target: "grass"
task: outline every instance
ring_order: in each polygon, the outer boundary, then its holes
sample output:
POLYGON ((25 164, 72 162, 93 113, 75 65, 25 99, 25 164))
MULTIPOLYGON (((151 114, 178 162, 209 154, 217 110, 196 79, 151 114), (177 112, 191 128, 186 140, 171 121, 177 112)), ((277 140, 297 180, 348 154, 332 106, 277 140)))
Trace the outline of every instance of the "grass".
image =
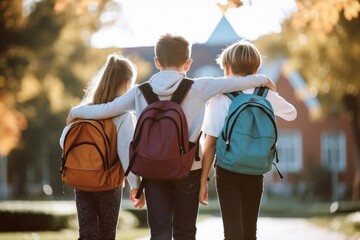
POLYGON ((269 200, 263 201, 261 205, 260 214, 264 216, 279 217, 296 217, 307 218, 315 216, 325 216, 329 214, 330 203, 318 202, 305 202, 293 199, 273 199, 269 200))
POLYGON ((349 239, 357 240, 360 239, 360 228, 359 223, 357 224, 353 224, 355 223, 351 220, 351 216, 355 213, 351 214, 340 214, 328 216, 313 217, 308 219, 310 222, 317 225, 331 230, 340 232, 344 234, 349 237, 349 239))

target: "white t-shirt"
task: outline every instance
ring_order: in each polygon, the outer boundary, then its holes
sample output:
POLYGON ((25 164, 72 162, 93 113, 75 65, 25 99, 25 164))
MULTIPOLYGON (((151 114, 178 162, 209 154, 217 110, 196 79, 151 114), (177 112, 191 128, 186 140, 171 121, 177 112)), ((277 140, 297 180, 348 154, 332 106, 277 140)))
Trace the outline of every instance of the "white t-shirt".
MULTIPOLYGON (((229 107, 231 103, 231 99, 223 94, 219 94, 208 101, 206 108, 204 120, 202 127, 203 134, 214 136, 212 137, 218 137, 222 130, 228 111, 229 107)), ((297 110, 292 104, 288 102, 276 92, 269 90, 267 94, 266 98, 272 105, 275 115, 280 117, 287 121, 292 121, 296 119, 297 115, 297 110)), ((252 88, 243 91, 243 93, 248 94, 252 94, 256 89, 252 88)))

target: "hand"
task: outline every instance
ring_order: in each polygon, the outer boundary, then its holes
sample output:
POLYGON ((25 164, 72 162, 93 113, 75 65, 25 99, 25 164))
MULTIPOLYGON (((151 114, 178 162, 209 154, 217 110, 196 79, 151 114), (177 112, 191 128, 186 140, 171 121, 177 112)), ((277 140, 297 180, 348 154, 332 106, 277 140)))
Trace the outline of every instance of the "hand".
POLYGON ((270 78, 266 77, 268 81, 267 82, 265 86, 271 90, 275 92, 276 92, 276 86, 272 80, 270 78))
POLYGON ((205 185, 201 185, 200 187, 199 196, 199 201, 202 205, 207 206, 208 206, 209 202, 208 204, 208 186, 206 183, 205 185))
POLYGON ((135 208, 140 209, 145 205, 145 198, 144 193, 142 193, 140 198, 138 199, 135 198, 136 195, 138 191, 138 189, 131 189, 130 192, 130 199, 133 203, 135 208))

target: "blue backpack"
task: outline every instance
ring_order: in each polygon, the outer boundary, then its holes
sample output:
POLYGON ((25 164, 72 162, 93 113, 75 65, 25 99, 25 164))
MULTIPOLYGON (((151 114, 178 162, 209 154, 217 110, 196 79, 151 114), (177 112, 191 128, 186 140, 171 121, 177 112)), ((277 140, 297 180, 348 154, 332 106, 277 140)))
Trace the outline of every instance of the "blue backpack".
POLYGON ((264 87, 257 87, 253 94, 245 94, 241 92, 234 92, 225 94, 232 100, 228 112, 221 134, 218 138, 216 144, 216 160, 218 165, 222 168, 226 170, 238 173, 252 175, 260 175, 269 172, 274 164, 281 178, 283 177, 273 162, 275 156, 278 163, 276 144, 277 140, 277 125, 276 120, 271 103, 265 98, 269 90, 264 87))

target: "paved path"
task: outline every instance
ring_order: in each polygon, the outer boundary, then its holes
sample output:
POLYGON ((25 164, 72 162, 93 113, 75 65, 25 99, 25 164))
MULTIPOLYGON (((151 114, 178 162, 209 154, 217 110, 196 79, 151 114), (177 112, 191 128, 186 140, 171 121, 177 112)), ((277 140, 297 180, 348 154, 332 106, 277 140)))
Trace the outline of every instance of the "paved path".
MULTIPOLYGON (((322 228, 310 223, 306 219, 298 218, 276 218, 260 217, 258 221, 258 240, 348 240, 345 236, 339 233, 330 231, 324 228, 322 228)), ((198 228, 197 233, 197 240, 223 240, 223 231, 222 222, 220 217, 213 217, 199 222, 197 225, 198 228)), ((145 237, 137 240, 148 240, 150 237, 145 237)))
MULTIPOLYGON (((260 217, 258 223, 258 240, 346 240, 346 237, 338 233, 334 232, 330 232, 329 230, 319 227, 308 222, 307 220, 299 218, 274 218, 260 217)), ((211 218, 202 222, 198 223, 198 231, 197 238, 200 240, 219 240, 223 239, 223 230, 222 225, 221 218, 211 218)))

